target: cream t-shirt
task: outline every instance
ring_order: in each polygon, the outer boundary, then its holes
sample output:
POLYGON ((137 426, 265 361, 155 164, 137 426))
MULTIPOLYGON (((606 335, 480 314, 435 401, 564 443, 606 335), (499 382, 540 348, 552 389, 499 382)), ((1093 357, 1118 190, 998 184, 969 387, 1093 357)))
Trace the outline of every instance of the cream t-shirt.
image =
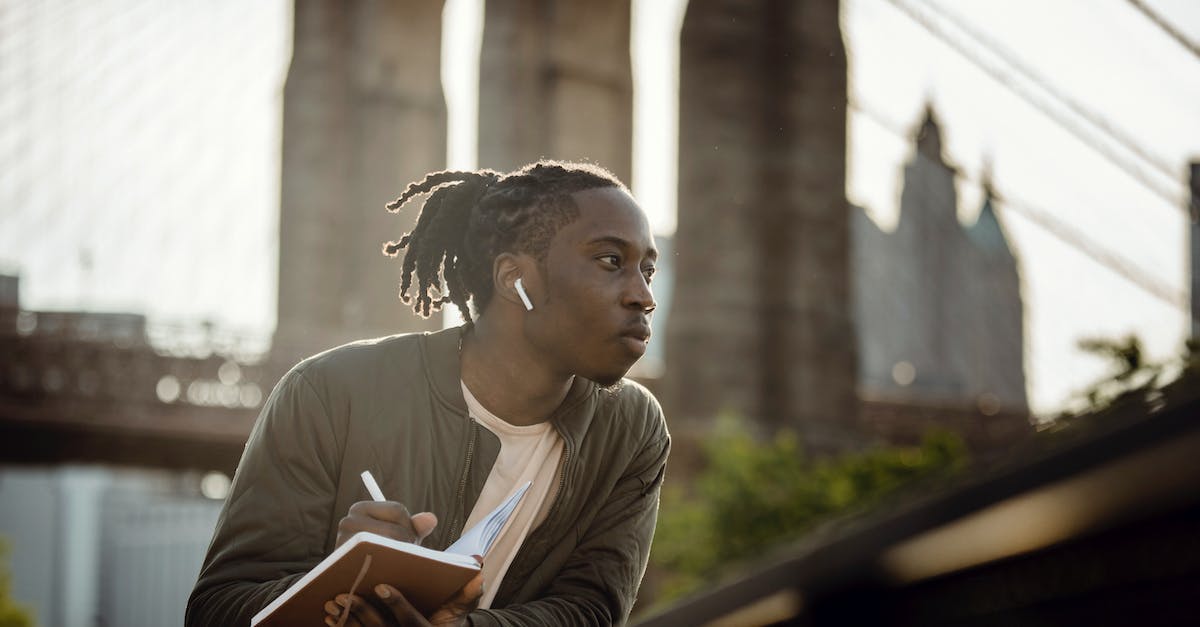
POLYGON ((512 514, 483 561, 484 591, 479 608, 490 607, 500 583, 529 532, 544 520, 557 494, 559 469, 563 450, 563 441, 555 428, 548 422, 525 426, 509 424, 483 407, 463 382, 462 391, 471 417, 498 437, 501 445, 499 454, 464 528, 469 529, 498 506, 526 481, 532 482, 528 491, 512 514))

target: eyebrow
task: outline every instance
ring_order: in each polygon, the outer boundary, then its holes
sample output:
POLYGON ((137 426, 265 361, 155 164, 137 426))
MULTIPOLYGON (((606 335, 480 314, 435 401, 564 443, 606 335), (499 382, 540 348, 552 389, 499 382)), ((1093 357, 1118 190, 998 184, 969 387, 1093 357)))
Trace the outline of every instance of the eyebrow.
MULTIPOLYGON (((613 235, 607 235, 595 238, 585 243, 589 246, 604 243, 610 243, 620 248, 627 249, 635 248, 633 243, 621 237, 613 235)), ((645 255, 653 261, 657 261, 658 257, 658 250, 652 246, 646 250, 645 255)))

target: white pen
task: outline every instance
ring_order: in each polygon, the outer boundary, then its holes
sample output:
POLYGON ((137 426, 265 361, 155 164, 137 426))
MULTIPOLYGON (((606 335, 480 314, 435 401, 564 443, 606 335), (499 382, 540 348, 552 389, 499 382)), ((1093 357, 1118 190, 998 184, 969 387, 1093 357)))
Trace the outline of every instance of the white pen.
POLYGON ((371 497, 377 502, 382 502, 386 500, 373 476, 369 470, 361 472, 361 477, 371 497))

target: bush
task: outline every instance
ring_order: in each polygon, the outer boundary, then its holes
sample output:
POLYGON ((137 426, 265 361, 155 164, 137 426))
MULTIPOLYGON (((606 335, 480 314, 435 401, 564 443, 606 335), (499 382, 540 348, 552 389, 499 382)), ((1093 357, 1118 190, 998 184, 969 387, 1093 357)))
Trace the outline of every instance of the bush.
POLYGON ((711 581, 734 564, 763 555, 773 546, 796 538, 815 525, 837 514, 868 505, 912 481, 957 468, 966 461, 965 447, 957 436, 944 432, 930 432, 920 447, 881 448, 816 462, 805 459, 799 439, 784 431, 768 442, 759 443, 733 420, 722 420, 703 445, 708 466, 694 480, 690 492, 676 485, 666 485, 651 558, 657 581, 656 602, 663 602, 680 597, 711 581))
POLYGON ((24 607, 16 603, 11 594, 11 576, 8 570, 5 558, 7 551, 6 545, 0 540, 0 627, 32 627, 34 623, 31 612, 24 607))

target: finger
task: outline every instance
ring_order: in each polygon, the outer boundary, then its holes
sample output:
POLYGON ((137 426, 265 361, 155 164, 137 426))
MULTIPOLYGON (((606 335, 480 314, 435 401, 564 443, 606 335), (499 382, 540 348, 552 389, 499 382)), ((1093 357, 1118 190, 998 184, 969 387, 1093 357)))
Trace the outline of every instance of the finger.
POLYGON ((352 616, 349 616, 345 622, 339 622, 339 619, 331 616, 326 616, 324 620, 325 624, 329 627, 364 627, 361 623, 352 616))
POLYGON ((349 537, 358 532, 368 532, 405 542, 416 542, 418 537, 411 524, 398 524, 374 519, 357 517, 359 518, 345 518, 340 521, 338 527, 339 536, 349 537))
POLYGON ((431 615, 429 622, 433 624, 456 624, 465 616, 473 610, 477 608, 483 592, 484 585, 482 572, 480 572, 450 599, 431 615))
POLYGON ((347 597, 348 607, 352 621, 355 620, 363 627, 387 627, 388 624, 383 615, 370 603, 365 599, 356 595, 338 595, 347 597))
POLYGON ((454 594, 440 609, 449 610, 456 614, 465 614, 479 606, 479 600, 484 594, 484 572, 480 571, 454 594))
POLYGON ((425 539, 433 530, 436 526, 438 522, 436 515, 430 512, 423 512, 412 515, 411 522, 419 542, 425 539))
POLYGON ((325 624, 331 627, 361 627, 361 624, 351 616, 348 610, 342 604, 348 605, 349 601, 346 594, 342 594, 335 600, 327 601, 324 605, 324 609, 327 614, 325 618, 325 624), (343 618, 343 612, 345 612, 345 616, 343 618))
POLYGON ((449 600, 445 605, 459 607, 469 611, 477 606, 482 596, 484 587, 483 573, 480 571, 449 600))
POLYGON ((378 584, 374 590, 376 595, 390 611, 398 623, 403 626, 415 626, 428 625, 424 618, 407 600, 396 588, 386 584, 378 584))
POLYGON ((349 517, 362 516, 404 525, 410 525, 411 516, 406 506, 402 503, 391 501, 378 502, 372 501, 360 501, 353 504, 349 510, 349 517))

